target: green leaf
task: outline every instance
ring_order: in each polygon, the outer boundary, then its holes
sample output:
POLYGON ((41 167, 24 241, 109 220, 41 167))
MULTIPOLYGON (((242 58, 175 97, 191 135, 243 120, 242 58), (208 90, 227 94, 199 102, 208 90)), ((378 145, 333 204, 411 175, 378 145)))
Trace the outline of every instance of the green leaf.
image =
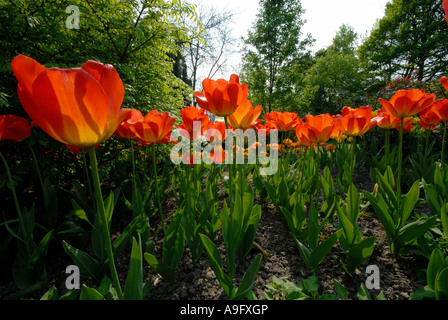
POLYGON ((376 242, 376 237, 374 236, 363 240, 359 243, 350 248, 347 252, 347 256, 349 260, 350 271, 353 272, 357 268, 367 259, 371 256, 374 250, 375 240, 376 242))
POLYGON ((40 299, 41 300, 58 300, 58 294, 59 296, 58 290, 54 285, 45 293, 44 294, 40 299))
POLYGON ((63 247, 65 251, 72 259, 76 265, 80 268, 81 272, 86 275, 99 282, 100 280, 97 276, 98 271, 100 268, 100 264, 92 257, 83 251, 77 249, 70 245, 65 241, 63 239, 63 247))
POLYGON ((346 300, 348 296, 348 291, 337 281, 335 280, 333 281, 334 285, 334 289, 336 293, 341 299, 346 300))
POLYGON ((224 291, 228 297, 233 297, 234 288, 233 284, 230 278, 226 276, 222 268, 222 261, 218 250, 215 245, 206 235, 200 234, 201 239, 204 245, 204 247, 209 257, 210 264, 213 271, 216 277, 224 291))
POLYGON ((435 295, 437 300, 447 300, 448 298, 448 268, 444 268, 446 269, 441 270, 437 275, 435 283, 435 295))
POLYGON ((361 285, 357 293, 358 300, 371 300, 371 297, 369 292, 364 283, 361 283, 361 285))
POLYGON ((425 298, 435 299, 435 293, 433 289, 429 288, 429 286, 425 286, 425 287, 418 288, 415 292, 411 293, 409 300, 421 300, 425 298))
POLYGON ((89 223, 91 223, 90 222, 85 211, 79 205, 73 198, 72 200, 72 204, 75 215, 80 219, 89 223))
POLYGON ((394 221, 389 213, 389 207, 385 203, 374 196, 370 193, 365 191, 363 191, 363 193, 374 209, 375 212, 378 216, 389 238, 393 238, 394 237, 396 232, 395 225, 394 221))
POLYGON ((354 184, 350 184, 348 191, 347 202, 347 210, 348 210, 347 214, 350 221, 353 225, 355 225, 358 219, 359 213, 359 195, 357 190, 354 184))
POLYGON ((162 261, 160 261, 153 255, 149 253, 145 253, 144 256, 145 259, 152 269, 154 270, 170 283, 174 283, 176 274, 176 270, 162 261))
POLYGON ((258 254, 254 260, 246 271, 240 284, 236 291, 234 296, 230 299, 235 300, 240 300, 245 298, 250 291, 253 285, 261 264, 262 259, 262 255, 258 254))
POLYGON ((143 300, 143 273, 142 258, 141 241, 140 236, 138 242, 133 236, 133 243, 131 251, 130 261, 130 265, 123 292, 125 300, 143 300))
POLYGON ((105 300, 104 296, 99 293, 98 291, 83 284, 80 295, 80 300, 105 300))
POLYGON ((342 230, 340 229, 337 231, 331 236, 324 241, 310 253, 309 260, 310 264, 315 268, 320 264, 322 260, 326 257, 338 239, 342 230))
POLYGON ((403 226, 406 221, 407 221, 415 206, 419 198, 420 190, 420 182, 416 181, 412 186, 402 202, 402 211, 401 222, 399 226, 399 227, 403 226))
POLYGON ((427 230, 433 226, 436 221, 437 218, 438 217, 434 216, 428 219, 422 219, 409 223, 400 229, 399 232, 398 236, 400 240, 404 243, 412 241, 416 239, 427 231, 427 230))
POLYGON ((441 222, 443 231, 446 237, 448 238, 448 203, 443 206, 442 205, 441 216, 441 222))
POLYGON ((427 271, 427 283, 429 288, 434 290, 435 288, 435 283, 437 275, 439 271, 445 260, 445 259, 441 250, 437 248, 432 251, 429 261, 427 271))

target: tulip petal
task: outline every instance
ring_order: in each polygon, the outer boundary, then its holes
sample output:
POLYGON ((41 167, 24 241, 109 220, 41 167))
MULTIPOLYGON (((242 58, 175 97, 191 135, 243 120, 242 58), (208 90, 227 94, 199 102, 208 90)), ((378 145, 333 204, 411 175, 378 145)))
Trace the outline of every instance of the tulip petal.
POLYGON ((55 139, 67 144, 82 146, 93 146, 101 141, 105 130, 109 114, 109 104, 108 97, 99 83, 95 79, 82 69, 67 69, 51 68, 41 73, 36 79, 32 88, 34 105, 23 105, 26 111, 37 125, 55 139))

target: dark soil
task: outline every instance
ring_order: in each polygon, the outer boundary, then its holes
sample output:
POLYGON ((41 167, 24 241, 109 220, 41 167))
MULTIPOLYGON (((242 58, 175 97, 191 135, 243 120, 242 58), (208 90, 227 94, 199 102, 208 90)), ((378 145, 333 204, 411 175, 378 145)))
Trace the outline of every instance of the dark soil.
MULTIPOLYGON (((372 212, 362 212, 359 218, 359 226, 364 237, 377 236, 374 254, 352 276, 346 273, 342 267, 343 254, 337 243, 331 252, 319 266, 319 293, 334 293, 333 280, 337 280, 348 290, 350 299, 356 300, 358 290, 367 277, 366 270, 367 265, 377 265, 380 271, 380 290, 370 290, 371 296, 374 297, 382 291, 388 300, 407 300, 416 289, 424 285, 419 279, 419 272, 427 262, 414 254, 404 255, 397 259, 391 257, 389 247, 382 225, 372 212)), ((269 253, 269 257, 264 257, 252 291, 258 299, 267 299, 264 293, 267 284, 272 282, 274 276, 297 283, 310 275, 289 232, 288 228, 284 223, 281 215, 269 201, 264 205, 255 240, 258 245, 269 253)), ((179 267, 175 284, 169 284, 144 261, 145 279, 152 282, 149 300, 223 300, 227 299, 210 266, 207 254, 203 252, 198 264, 193 264, 187 247, 179 267)), ((65 287, 65 268, 73 262, 56 243, 52 254, 48 257, 47 270, 48 284, 33 295, 32 299, 37 299, 54 284, 63 294, 65 287)), ((255 245, 245 261, 239 263, 234 283, 238 284, 246 270, 260 250, 255 245)), ((18 290, 12 281, 0 283, 0 300, 13 299, 18 290)), ((364 169, 360 168, 355 180, 358 190, 373 190, 373 185, 364 169)), ((129 257, 129 251, 119 259, 117 266, 122 283, 126 279, 129 257)), ((175 209, 175 201, 169 197, 163 204, 168 220, 175 209)), ((225 256, 225 248, 221 234, 219 230, 214 241, 220 251, 224 262, 225 256)), ((112 237, 116 237, 126 224, 126 219, 113 223, 112 237)), ((162 244, 161 239, 156 239, 155 256, 159 258, 162 244)), ((88 285, 95 286, 86 279, 80 279, 88 285)))

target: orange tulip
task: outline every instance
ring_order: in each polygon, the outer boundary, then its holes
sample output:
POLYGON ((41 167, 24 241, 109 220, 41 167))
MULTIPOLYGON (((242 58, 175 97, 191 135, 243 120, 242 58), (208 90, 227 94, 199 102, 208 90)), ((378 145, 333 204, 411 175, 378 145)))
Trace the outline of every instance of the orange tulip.
POLYGON ((18 116, 12 115, 0 115, 0 141, 6 140, 10 140, 15 142, 19 142, 29 137, 31 133, 31 127, 29 121, 26 119, 18 116))
POLYGON ((378 118, 372 119, 372 112, 371 107, 367 106, 361 106, 363 107, 356 108, 344 107, 342 110, 342 117, 341 128, 344 133, 349 136, 361 136, 371 129, 376 125, 378 118))
POLYGON ((421 127, 427 130, 434 130, 437 126, 442 120, 439 116, 438 111, 432 106, 430 106, 419 113, 420 120, 418 123, 421 127))
POLYGON ((377 116, 379 120, 377 122, 378 127, 379 127, 386 130, 389 129, 393 129, 400 126, 400 118, 395 117, 388 112, 385 108, 382 108, 376 112, 376 116, 377 116))
POLYGON ((434 94, 426 94, 424 90, 412 89, 407 90, 398 90, 389 101, 380 98, 379 100, 383 107, 388 111, 394 116, 400 118, 412 117, 413 116, 429 106, 435 101, 436 95, 434 94))
POLYGON ((226 127, 225 123, 220 121, 215 121, 217 122, 209 122, 205 128, 204 129, 204 136, 211 142, 213 142, 215 138, 220 136, 222 140, 221 142, 225 141, 226 135, 226 127))
POLYGON ((329 140, 334 127, 334 121, 332 117, 328 114, 322 114, 317 116, 307 115, 305 118, 305 123, 296 127, 296 134, 300 142, 305 141, 305 144, 308 144, 308 140, 309 141, 316 144, 324 143, 329 140))
POLYGON ((200 135, 203 129, 209 124, 209 116, 205 113, 206 109, 199 109, 193 106, 183 108, 180 112, 183 122, 176 127, 179 129, 187 130, 189 134, 188 139, 196 138, 198 137, 193 137, 194 123, 196 122, 200 122, 200 131, 195 134, 200 135))
POLYGON ((340 115, 334 115, 332 117, 334 121, 334 125, 333 130, 330 136, 330 139, 336 140, 340 138, 343 133, 342 130, 342 116, 340 115))
POLYGON ((223 79, 213 80, 208 78, 203 81, 203 89, 204 93, 198 92, 194 92, 198 105, 202 108, 217 116, 226 117, 230 115, 246 100, 248 93, 247 83, 239 84, 239 76, 232 74, 229 81, 223 79))
POLYGON ((436 101, 435 101, 433 105, 432 106, 439 117, 442 121, 448 121, 448 99, 444 99, 436 101))
POLYGON ((235 129, 239 129, 246 130, 254 127, 260 124, 261 120, 257 118, 261 115, 262 107, 259 105, 254 108, 250 100, 246 100, 240 105, 239 105, 235 112, 228 117, 229 124, 235 129))
POLYGON ((22 105, 35 124, 55 139, 65 144, 88 147, 93 146, 106 140, 113 134, 120 123, 128 117, 130 110, 120 109, 124 95, 124 89, 122 81, 113 66, 90 60, 85 63, 79 68, 64 69, 58 68, 47 69, 32 58, 22 55, 18 55, 11 62, 12 70, 18 81, 18 95, 22 105))
POLYGON ((278 129, 280 131, 285 131, 294 130, 297 125, 304 121, 298 117, 297 113, 273 111, 264 115, 266 121, 266 125, 267 125, 274 129, 278 129))
POLYGON ((161 113, 157 110, 153 110, 146 115, 142 121, 137 122, 130 127, 132 131, 136 134, 137 138, 147 143, 167 143, 170 138, 171 130, 175 122, 175 118, 169 116, 168 112, 161 113))
POLYGON ((142 114, 139 110, 132 110, 131 109, 129 118, 125 121, 124 121, 119 125, 114 134, 119 137, 121 138, 130 139, 134 139, 136 138, 136 134, 132 131, 130 127, 136 123, 140 121, 143 121, 144 118, 142 114))

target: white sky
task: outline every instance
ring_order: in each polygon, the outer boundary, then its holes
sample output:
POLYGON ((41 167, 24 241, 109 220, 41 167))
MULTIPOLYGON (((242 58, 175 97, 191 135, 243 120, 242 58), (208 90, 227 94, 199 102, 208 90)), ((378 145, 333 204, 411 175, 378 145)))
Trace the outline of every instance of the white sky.
MULTIPOLYGON (((341 25, 345 23, 353 27, 358 34, 362 37, 367 36, 377 20, 383 17, 387 3, 393 0, 301 0, 302 6, 306 11, 302 18, 307 20, 302 30, 304 34, 311 33, 312 37, 316 40, 311 51, 317 51, 331 45, 333 38, 341 25)), ((250 29, 258 11, 258 4, 259 0, 186 0, 190 3, 203 3, 207 5, 212 5, 218 9, 223 9, 234 12, 235 18, 234 33, 237 38, 246 37, 248 29, 250 29)), ((238 52, 233 60, 235 71, 238 71, 238 65, 240 60, 240 56, 238 52)), ((217 76, 227 78, 227 75, 221 75, 217 76)))

